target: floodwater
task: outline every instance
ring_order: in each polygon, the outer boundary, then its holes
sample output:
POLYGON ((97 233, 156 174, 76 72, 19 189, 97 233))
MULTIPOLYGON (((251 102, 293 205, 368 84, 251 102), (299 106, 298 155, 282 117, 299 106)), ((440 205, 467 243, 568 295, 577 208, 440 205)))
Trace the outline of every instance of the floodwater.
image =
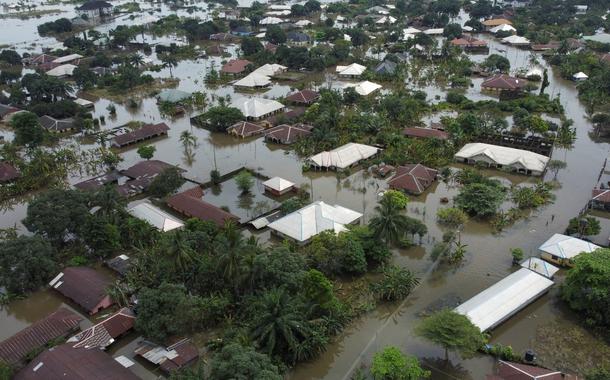
MULTIPOLYGON (((452 354, 450 364, 439 359, 445 355, 440 349, 411 335, 422 311, 439 299, 466 300, 513 271, 509 249, 519 247, 530 255, 536 255, 536 248, 552 234, 564 231, 569 219, 577 214, 587 202, 609 148, 608 144, 592 142, 588 133, 591 129, 573 83, 564 81, 551 71, 548 93, 559 97, 578 132, 574 149, 554 151, 553 158, 567 161, 567 167, 559 172, 558 178, 562 186, 555 191, 556 199, 554 203, 534 212, 529 218, 518 222, 500 234, 492 234, 488 224, 470 220, 462 233, 462 242, 468 245, 468 253, 460 267, 440 267, 430 259, 430 249, 441 237, 443 232, 434 220, 442 197, 452 198, 458 190, 443 183, 436 184, 425 194, 411 199, 408 214, 426 222, 429 232, 420 246, 394 252, 394 262, 417 272, 422 282, 404 304, 384 305, 358 319, 328 347, 327 351, 315 360, 297 366, 290 374, 290 379, 343 379, 364 363, 368 363, 374 352, 389 344, 396 345, 421 358, 433 369, 435 379, 479 379, 492 370, 493 360, 483 355, 463 361, 452 354)), ((135 107, 102 99, 95 100, 94 117, 105 116, 106 122, 101 129, 109 129, 134 120, 146 122, 166 122, 171 128, 168 137, 150 141, 157 148, 154 158, 178 165, 187 170, 187 176, 200 182, 209 180, 211 170, 216 169, 224 174, 246 166, 270 177, 280 176, 307 188, 313 200, 337 203, 364 213, 365 223, 373 216, 379 192, 386 188, 385 181, 371 176, 366 170, 356 171, 344 179, 331 172, 302 172, 302 160, 293 152, 276 145, 268 145, 260 138, 242 140, 190 126, 189 115, 171 118, 160 114, 153 98, 137 99, 135 107), (184 130, 192 132, 199 141, 191 156, 183 150, 179 137, 184 130), (117 113, 112 118, 106 108, 115 103, 117 113)), ((519 353, 535 345, 536 328, 556 319, 572 325, 575 317, 559 303, 556 288, 491 332, 491 342, 510 345, 519 353)), ((186 91, 201 91, 207 93, 210 107, 221 97, 229 97, 230 102, 249 96, 280 97, 292 92, 297 83, 282 82, 261 93, 245 94, 234 91, 231 85, 208 88, 204 82, 204 75, 212 67, 218 68, 226 58, 210 57, 203 59, 183 61, 171 71, 180 81, 177 88, 186 91)), ((66 301, 52 291, 42 290, 23 301, 16 301, 0 309, 0 338, 4 339, 56 309, 66 301)), ((40 51, 41 46, 54 42, 39 37, 35 28, 40 23, 55 19, 56 14, 28 20, 5 19, 9 32, 0 34, 0 43, 16 43, 21 51, 40 51)), ((510 60, 513 70, 529 65, 530 52, 499 44, 488 36, 479 36, 490 41, 490 53, 499 52, 510 60)), ((27 199, 19 199, 1 213, 0 228, 18 226, 21 232, 26 232, 20 223, 27 211, 27 199)), ((208 193, 209 197, 233 210, 241 201, 233 183, 227 183, 220 194, 208 193)), ((110 354, 132 356, 138 337, 133 334, 123 338, 110 349, 110 354)), ((489 171, 489 175, 515 184, 536 182, 532 178, 489 171)), ((121 169, 140 161, 135 148, 121 151, 121 169)), ((474 100, 491 98, 480 93, 481 79, 474 78, 472 87, 466 90, 465 95, 474 100)), ((159 374, 136 359, 135 373, 145 378, 153 378, 159 374)), ((445 89, 427 85, 428 100, 433 101, 437 95, 444 97, 445 89)), ((604 229, 597 239, 597 244, 605 244, 610 231, 606 220, 601 218, 604 229)), ((99 30, 109 30, 118 24, 133 22, 121 17, 111 24, 100 26, 99 30)), ((61 9, 67 18, 74 13, 71 5, 52 6, 61 9)), ((161 78, 170 77, 169 69, 151 75, 161 78)), ((268 238, 268 231, 255 232, 262 241, 268 238)), ((229 46, 228 52, 236 56, 236 46, 229 46)), ((427 120, 438 120, 438 115, 428 115, 427 120)), ((169 12, 165 5, 160 5, 163 15, 169 12)), ((485 56, 473 56, 472 60, 481 61, 485 56)), ((87 178, 74 176, 71 183, 87 178)), ((198 9, 194 14, 204 16, 206 12, 198 9)), ((96 146, 83 144, 82 150, 96 146)), ((2 132, 10 139, 10 132, 2 132)), ((421 88, 410 83, 410 88, 421 88)), ((193 115, 204 111, 194 110, 193 115)), ((156 61, 154 52, 150 57, 156 61)))

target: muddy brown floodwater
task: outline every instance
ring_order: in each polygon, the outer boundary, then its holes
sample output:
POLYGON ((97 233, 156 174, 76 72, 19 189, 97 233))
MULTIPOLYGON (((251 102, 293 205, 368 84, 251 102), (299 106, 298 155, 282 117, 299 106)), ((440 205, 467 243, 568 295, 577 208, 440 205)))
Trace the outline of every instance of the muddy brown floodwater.
MULTIPOLYGON (((494 236, 487 223, 469 221, 462 234, 462 242, 468 245, 468 252, 462 265, 456 268, 439 266, 430 259, 430 248, 442 237, 442 231, 434 219, 442 197, 452 198, 458 191, 442 183, 436 184, 423 195, 412 198, 408 208, 409 215, 424 220, 430 230, 420 246, 394 252, 394 262, 417 272, 422 282, 405 303, 398 305, 384 305, 358 319, 328 347, 327 351, 315 360, 298 365, 288 376, 292 379, 345 379, 361 365, 369 362, 373 353, 386 345, 393 344, 422 359, 433 370, 435 379, 481 379, 492 370, 493 360, 483 355, 464 361, 452 355, 448 364, 439 359, 445 355, 440 349, 412 335, 413 327, 418 321, 421 312, 440 299, 467 299, 514 271, 508 249, 521 246, 527 254, 536 255, 536 248, 553 233, 563 232, 570 218, 577 214, 586 203, 609 148, 608 144, 592 142, 588 134, 591 129, 573 83, 562 80, 551 69, 549 95, 559 96, 569 118, 573 119, 577 132, 577 139, 573 150, 555 150, 553 158, 567 161, 567 167, 559 172, 558 178, 562 186, 555 191, 556 199, 554 203, 535 212, 527 219, 521 221, 494 236)), ((378 199, 378 193, 386 188, 385 181, 371 177, 364 169, 340 180, 333 172, 301 172, 302 160, 294 153, 279 146, 266 144, 262 139, 239 139, 192 127, 188 117, 168 118, 161 116, 153 98, 143 98, 132 108, 116 103, 117 115, 112 117, 105 108, 113 102, 101 98, 95 102, 94 117, 105 116, 106 123, 102 128, 109 129, 133 120, 148 122, 167 122, 171 129, 168 137, 151 141, 157 148, 155 158, 186 168, 188 177, 207 182, 211 169, 226 173, 245 166, 269 176, 281 176, 301 186, 307 185, 313 199, 342 205, 364 213, 365 222, 370 219, 378 199), (186 157, 179 140, 180 132, 190 130, 199 140, 192 157, 186 157)), ((491 342, 512 345, 518 353, 535 346, 536 329, 552 322, 561 322, 562 326, 576 326, 577 318, 558 301, 556 288, 491 332, 491 342)), ((66 301, 51 290, 42 290, 23 300, 14 302, 0 309, 0 339, 4 339, 53 311, 66 301)), ((211 89, 206 87, 203 80, 205 73, 213 66, 219 68, 222 58, 211 57, 179 63, 172 73, 180 80, 178 90, 205 92, 210 98, 230 95, 231 101, 255 95, 236 93, 230 85, 211 89)), ((41 39, 35 31, 35 26, 58 16, 44 16, 35 20, 2 20, 12 32, 0 35, 0 43, 16 43, 20 51, 39 51, 42 45, 52 43, 51 39, 41 39)), ((513 69, 528 66, 530 52, 501 45, 488 36, 478 36, 490 41, 490 53, 503 53, 510 61, 513 69)), ((24 198, 3 209, 0 228, 18 226, 21 232, 26 232, 20 222, 25 216, 28 201, 24 198)), ((110 354, 131 356, 139 337, 133 334, 123 338, 110 349, 110 354)), ((294 83, 281 83, 255 96, 283 97, 293 90, 294 83)), ((490 170, 487 174, 515 184, 533 183, 534 179, 490 170)), ((471 100, 491 98, 480 93, 481 79, 474 78, 472 87, 464 92, 471 100)), ((135 148, 120 152, 124 160, 120 165, 123 169, 139 161, 135 148)), ((155 378, 159 373, 137 361, 134 371, 143 378, 155 378)), ((429 86, 424 88, 430 101, 446 93, 445 89, 429 86)), ((606 220, 601 218, 604 229, 596 243, 605 245, 610 229, 606 220)), ((220 203, 237 204, 237 200, 222 192, 218 197, 220 203)), ((127 20, 120 19, 98 28, 105 31, 127 20)), ((73 11, 73 6, 58 6, 68 17, 73 11)), ((154 77, 169 77, 169 70, 153 73, 154 77)), ((256 232, 263 242, 269 238, 269 232, 256 232)), ((168 9, 163 5, 159 15, 168 14, 168 9)), ((83 179, 75 175, 69 182, 74 183, 83 179)), ((472 56, 473 61, 481 61, 485 56, 472 56)), ((236 46, 227 49, 235 56, 236 46)), ((83 144, 82 149, 88 149, 96 146, 83 144)), ((2 131, 3 135, 10 137, 10 131, 2 131)), ((322 86, 322 80, 318 75, 317 84, 322 86)))

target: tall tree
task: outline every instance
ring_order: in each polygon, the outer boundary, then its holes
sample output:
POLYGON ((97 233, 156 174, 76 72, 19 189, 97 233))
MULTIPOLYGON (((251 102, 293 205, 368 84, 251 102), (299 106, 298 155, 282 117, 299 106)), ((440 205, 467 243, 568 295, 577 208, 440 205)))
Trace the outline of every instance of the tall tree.
POLYGON ((371 219, 369 226, 377 238, 381 239, 389 244, 396 244, 403 238, 406 230, 407 230, 408 220, 406 216, 402 214, 403 207, 396 203, 393 198, 384 196, 380 202, 375 208, 377 215, 371 219))

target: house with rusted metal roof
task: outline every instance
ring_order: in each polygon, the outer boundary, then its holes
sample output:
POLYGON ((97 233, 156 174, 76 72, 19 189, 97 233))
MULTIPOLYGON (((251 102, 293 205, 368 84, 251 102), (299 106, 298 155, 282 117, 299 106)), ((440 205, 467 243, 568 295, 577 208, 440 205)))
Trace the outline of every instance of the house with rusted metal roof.
POLYGON ((135 354, 154 364, 159 365, 161 370, 167 374, 185 367, 195 362, 199 357, 199 352, 196 346, 188 339, 183 339, 167 347, 160 346, 148 341, 141 342, 135 350, 135 354))
POLYGON ((12 164, 5 162, 0 162, 0 183, 7 183, 19 178, 20 175, 16 167, 15 168, 12 164))
POLYGON ((270 128, 265 132, 265 140, 273 142, 279 144, 283 144, 287 145, 291 144, 295 142, 301 138, 311 134, 313 126, 305 124, 298 123, 293 125, 283 124, 270 128))
POLYGON ((59 379, 82 380, 139 380, 140 378, 126 368, 104 351, 97 349, 74 348, 69 344, 64 344, 47 349, 37 356, 25 367, 14 376, 14 380, 42 380, 59 379))
POLYGON ((147 161, 142 161, 120 172, 131 179, 117 187, 118 193, 124 196, 131 196, 139 194, 147 190, 154 178, 169 168, 177 168, 179 171, 184 172, 184 170, 178 167, 159 160, 145 160, 147 161))
POLYGON ((114 342, 117 338, 126 334, 134 327, 135 321, 135 315, 131 309, 127 308, 123 308, 101 322, 94 325, 67 340, 67 343, 71 343, 73 348, 98 348, 104 350, 114 342))
POLYGON ((424 192, 427 188, 431 186, 437 178, 438 174, 437 170, 429 168, 420 164, 406 164, 408 165, 399 166, 396 170, 396 174, 387 182, 390 188, 404 191, 411 194, 418 195, 424 192))
POLYGON ((118 171, 114 170, 110 172, 75 184, 74 187, 81 190, 89 191, 93 191, 98 190, 103 187, 110 184, 118 184, 119 178, 123 177, 118 171))
POLYGON ((62 306, 61 308, 26 328, 0 343, 0 360, 13 366, 17 366, 33 351, 43 347, 51 341, 62 338, 79 329, 80 322, 84 319, 81 316, 62 306))
POLYGON ((438 129, 417 127, 408 127, 403 130, 403 135, 406 136, 416 138, 433 138, 443 140, 447 140, 450 135, 446 132, 438 129))
POLYGON ((451 45, 461 48, 465 50, 470 50, 487 49, 488 46, 486 41, 477 39, 473 37, 469 36, 464 36, 460 38, 455 38, 450 41, 451 45))
POLYGON ((232 59, 223 65, 220 71, 223 73, 233 75, 238 75, 244 73, 249 65, 252 65, 252 62, 247 60, 241 59, 232 59))
POLYGON ((253 123, 246 121, 240 121, 227 128, 227 133, 239 137, 244 138, 253 136, 258 135, 263 133, 265 129, 263 126, 253 123))
POLYGON ((526 80, 513 77, 506 74, 499 74, 491 77, 487 79, 481 84, 481 88, 486 90, 499 91, 519 91, 523 89, 527 84, 526 80))
POLYGON ((74 120, 71 118, 61 119, 57 119, 47 115, 46 115, 39 118, 39 122, 42 127, 51 132, 62 133, 75 131, 76 128, 74 120))
POLYGON ((592 197, 590 201, 590 206, 597 209, 606 210, 610 210, 610 189, 602 188, 595 188, 592 192, 592 197))
POLYGON ((88 267, 67 267, 54 278, 50 281, 49 286, 56 290, 80 306, 91 315, 109 307, 115 303, 106 292, 106 288, 111 285, 112 282, 110 278, 100 272, 88 267))
POLYGON ((143 126, 137 130, 122 134, 118 135, 111 139, 111 146, 118 148, 120 148, 139 143, 143 141, 151 139, 162 136, 166 136, 170 128, 167 124, 163 123, 156 124, 148 124, 143 126))
POLYGON ((239 224, 239 217, 228 212, 203 200, 204 193, 202 188, 198 186, 175 195, 168 199, 167 204, 169 207, 189 218, 193 217, 205 221, 212 221, 219 227, 223 226, 226 222, 231 221, 239 224))
POLYGON ((499 360, 497 365, 493 374, 487 375, 486 380, 578 380, 579 376, 564 373, 560 371, 552 370, 536 366, 525 364, 499 360))
POLYGON ((310 105, 317 101, 320 97, 320 94, 318 92, 311 90, 305 89, 300 91, 299 91, 289 95, 286 97, 286 101, 295 104, 306 105, 310 105))
POLYGON ((7 123, 11 121, 12 117, 17 114, 24 111, 19 109, 19 108, 8 105, 2 104, 0 104, 0 121, 7 123))

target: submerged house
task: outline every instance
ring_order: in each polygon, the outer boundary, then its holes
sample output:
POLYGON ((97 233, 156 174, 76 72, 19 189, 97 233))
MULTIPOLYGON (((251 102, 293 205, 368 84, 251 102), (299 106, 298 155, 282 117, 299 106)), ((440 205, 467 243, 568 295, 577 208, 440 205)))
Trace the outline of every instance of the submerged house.
POLYGON ((486 380, 577 380, 580 378, 574 375, 566 374, 560 371, 552 370, 541 367, 525 364, 499 360, 494 373, 487 376, 486 380))
POLYGON ((0 361, 15 366, 19 366, 26 358, 30 353, 43 347, 52 341, 59 338, 63 338, 79 329, 79 325, 83 318, 64 307, 60 307, 58 310, 45 317, 0 343, 0 361))
POLYGON ((573 265, 572 261, 575 257, 584 252, 589 253, 601 248, 601 247, 587 241, 573 237, 561 234, 555 234, 545 242, 538 248, 540 252, 540 257, 545 260, 557 265, 566 266, 571 266, 573 265))
POLYGON ((197 218, 201 220, 214 222, 217 226, 222 227, 226 223, 231 221, 239 224, 239 217, 228 212, 203 200, 204 193, 202 188, 198 186, 196 187, 170 197, 167 202, 168 206, 178 212, 190 218, 197 218))
POLYGON ((170 128, 168 125, 162 122, 157 124, 147 124, 136 130, 116 136, 110 140, 111 146, 117 148, 121 148, 154 138, 167 135, 170 128))
POLYGON ((263 126, 253 123, 245 121, 241 121, 227 128, 227 133, 239 137, 244 138, 253 136, 258 135, 263 133, 265 129, 263 126))
POLYGON ((56 119, 50 116, 46 115, 39 118, 39 122, 42 127, 51 132, 62 133, 75 131, 76 128, 74 120, 72 118, 62 119, 56 119))
POLYGON ((360 161, 368 159, 376 155, 380 150, 379 148, 362 144, 354 143, 349 143, 332 150, 322 152, 308 158, 307 163, 311 166, 318 169, 345 169, 359 163, 360 161))
POLYGON ((183 227, 184 225, 181 221, 148 202, 143 202, 127 209, 128 213, 137 218, 145 221, 160 231, 165 232, 183 227))
POLYGON ((101 322, 94 325, 67 340, 66 343, 70 343, 73 348, 84 348, 88 349, 95 348, 104 350, 114 342, 117 338, 126 334, 135 326, 135 315, 131 309, 127 308, 123 308, 101 322))
POLYGON ((490 167, 501 169, 509 169, 515 172, 530 175, 539 176, 543 174, 550 158, 537 153, 525 150, 483 143, 470 143, 465 145, 454 156, 457 161, 470 164, 484 164, 490 167))
POLYGON ((239 59, 233 59, 224 64, 219 72, 231 75, 239 75, 246 71, 247 67, 253 63, 247 60, 239 59))
POLYGON ((278 144, 282 144, 287 145, 293 144, 301 138, 306 136, 312 133, 313 126, 305 124, 300 123, 292 125, 283 124, 270 128, 265 132, 265 140, 278 144))
POLYGON ((276 176, 262 183, 266 192, 275 196, 280 196, 292 191, 295 189, 295 184, 292 182, 276 176))
POLYGON ((481 84, 481 88, 485 90, 496 91, 519 91, 526 87, 527 81, 523 79, 512 77, 506 74, 499 74, 488 78, 481 84))
POLYGON ((166 347, 158 345, 148 341, 141 342, 135 350, 135 354, 154 364, 159 365, 160 369, 167 374, 180 369, 193 363, 199 358, 199 352, 196 346, 188 339, 182 339, 176 343, 166 347))
POLYGON ((396 170, 396 174, 388 181, 388 184, 391 189, 401 190, 411 194, 418 195, 422 193, 436 181, 438 174, 438 170, 432 169, 420 164, 408 164, 403 166, 399 166, 396 170))
POLYGON ((67 267, 54 278, 50 281, 49 285, 54 289, 80 306, 91 315, 109 307, 115 303, 106 292, 106 288, 111 285, 111 280, 106 276, 100 272, 88 267, 67 267))
POLYGON ((111 15, 112 13, 113 5, 108 2, 100 0, 92 0, 86 2, 80 6, 76 8, 77 14, 82 17, 83 16, 90 18, 97 18, 111 15))
POLYGON ((310 105, 317 101, 320 97, 320 94, 315 91, 306 89, 291 94, 286 97, 286 101, 294 104, 303 105, 310 105))
POLYGON ((158 160, 145 160, 147 161, 142 161, 120 172, 130 179, 117 187, 117 191, 124 196, 132 196, 144 192, 150 185, 154 178, 169 168, 177 168, 179 171, 184 172, 184 170, 171 164, 158 160))
POLYGON ((337 65, 336 70, 337 74, 341 77, 350 78, 355 78, 359 77, 366 71, 366 67, 362 65, 355 63, 353 63, 347 66, 343 66, 337 65))
POLYGON ((317 201, 283 217, 267 225, 275 235, 293 240, 300 244, 306 244, 314 236, 324 231, 333 231, 337 233, 347 230, 346 225, 358 223, 363 214, 338 205, 332 206, 321 201, 317 201))
POLYGON ((284 105, 277 101, 271 99, 259 98, 250 98, 252 99, 243 98, 241 102, 237 107, 247 119, 254 120, 259 120, 263 119, 280 112, 284 109, 284 105))

